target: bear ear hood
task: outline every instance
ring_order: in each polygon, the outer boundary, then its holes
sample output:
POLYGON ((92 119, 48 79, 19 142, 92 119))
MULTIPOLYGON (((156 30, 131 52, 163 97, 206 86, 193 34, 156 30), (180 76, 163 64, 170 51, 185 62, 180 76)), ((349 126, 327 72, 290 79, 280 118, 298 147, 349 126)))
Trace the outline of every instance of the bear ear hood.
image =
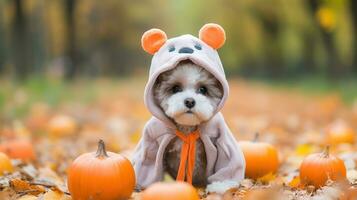
POLYGON ((224 29, 218 24, 209 23, 202 27, 199 32, 199 38, 189 35, 183 35, 175 38, 167 39, 165 32, 159 29, 152 29, 145 32, 142 37, 141 42, 142 48, 153 56, 149 72, 149 78, 145 88, 144 97, 144 102, 146 106, 152 114, 154 116, 170 126, 175 126, 171 119, 168 118, 160 107, 155 103, 153 87, 159 75, 164 72, 172 69, 176 67, 180 61, 189 60, 197 65, 202 67, 212 74, 221 83, 223 90, 223 97, 217 108, 216 113, 220 111, 224 104, 229 94, 229 87, 226 79, 224 70, 219 56, 216 50, 222 47, 226 39, 224 29))

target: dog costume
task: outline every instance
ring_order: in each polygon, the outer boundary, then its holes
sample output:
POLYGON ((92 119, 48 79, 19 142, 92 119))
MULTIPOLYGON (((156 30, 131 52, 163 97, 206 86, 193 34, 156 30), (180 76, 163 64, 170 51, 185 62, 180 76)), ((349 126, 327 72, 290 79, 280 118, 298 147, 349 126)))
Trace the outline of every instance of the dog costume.
POLYGON ((225 33, 222 27, 216 24, 207 24, 201 28, 199 35, 199 39, 191 35, 184 35, 167 40, 166 34, 162 31, 158 29, 152 29, 144 33, 142 40, 142 46, 144 50, 153 55, 152 61, 149 73, 149 79, 146 85, 144 97, 145 104, 153 116, 146 124, 143 131, 142 136, 136 149, 132 161, 136 174, 137 188, 145 188, 151 184, 162 180, 164 172, 163 161, 164 153, 167 146, 173 138, 178 137, 183 141, 183 145, 181 149, 180 166, 176 180, 185 181, 192 183, 193 168, 195 160, 195 142, 199 137, 204 144, 207 160, 207 179, 208 183, 229 181, 238 185, 240 181, 244 178, 245 166, 244 156, 230 130, 226 124, 220 111, 224 104, 228 96, 229 88, 225 75, 223 67, 216 49, 220 48, 225 43, 225 33), (215 76, 222 86, 223 90, 223 96, 213 116, 207 121, 199 125, 197 131, 186 135, 178 131, 173 121, 167 117, 159 105, 155 104, 153 88, 156 80, 160 74, 176 67, 180 61, 189 60, 197 65, 202 67, 215 76))

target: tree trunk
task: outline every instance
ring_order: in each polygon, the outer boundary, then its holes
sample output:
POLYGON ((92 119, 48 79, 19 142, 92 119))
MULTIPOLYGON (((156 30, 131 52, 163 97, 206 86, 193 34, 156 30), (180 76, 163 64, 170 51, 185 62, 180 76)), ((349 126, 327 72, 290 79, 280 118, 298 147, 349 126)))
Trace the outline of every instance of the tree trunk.
POLYGON ((353 55, 352 53, 353 59, 353 66, 352 66, 355 73, 357 74, 357 2, 356 0, 352 0, 350 1, 351 3, 350 7, 351 9, 352 22, 353 28, 353 34, 354 38, 353 47, 353 55))
POLYGON ((334 44, 333 32, 331 31, 326 30, 319 24, 315 18, 315 16, 320 6, 320 1, 314 0, 307 0, 310 9, 311 16, 316 26, 319 27, 319 31, 321 35, 323 43, 324 44, 327 55, 327 68, 328 74, 332 77, 341 76, 343 72, 342 64, 339 61, 337 50, 334 44))
MULTIPOLYGON (((4 67, 6 60, 6 55, 5 38, 3 23, 3 19, 1 14, 0 16, 0 75, 2 75, 4 71, 5 65, 4 67)), ((3 12, 3 7, 2 7, 3 2, 0 2, 0 12, 3 12)))
POLYGON ((65 0, 65 15, 67 36, 65 53, 67 62, 66 63, 66 67, 65 78, 68 79, 73 79, 77 74, 79 70, 78 69, 78 58, 76 46, 76 31, 74 15, 75 14, 76 0, 65 0))
POLYGON ((17 79, 22 80, 26 79, 28 75, 29 71, 29 68, 31 64, 30 62, 29 55, 28 40, 27 27, 25 16, 23 9, 23 0, 14 0, 14 18, 12 26, 12 35, 13 51, 12 56, 13 62, 15 66, 15 74, 17 79))

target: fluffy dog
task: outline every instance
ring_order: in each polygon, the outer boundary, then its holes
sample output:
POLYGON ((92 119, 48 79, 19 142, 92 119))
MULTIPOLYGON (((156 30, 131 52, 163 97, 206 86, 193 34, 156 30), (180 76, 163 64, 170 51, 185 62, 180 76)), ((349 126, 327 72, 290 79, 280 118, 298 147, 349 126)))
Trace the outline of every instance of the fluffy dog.
MULTIPOLYGON (((211 118, 223 96, 223 91, 222 87, 217 79, 205 69, 196 65, 190 61, 181 61, 177 67, 160 75, 157 80, 154 87, 154 95, 156 103, 160 105, 166 115, 174 121, 178 130, 186 134, 190 133, 198 129, 198 125, 206 121, 211 118)), ((179 138, 174 138, 167 147, 164 154, 164 169, 174 178, 176 178, 179 167, 182 142, 179 138)), ((195 163, 193 177, 193 184, 197 186, 204 186, 207 184, 206 175, 206 153, 202 142, 199 138, 196 143, 195 163)))
POLYGON ((166 34, 158 29, 152 29, 144 33, 142 40, 142 46, 144 50, 153 55, 149 75, 149 79, 145 88, 144 101, 146 106, 153 116, 147 123, 144 128, 142 137, 135 151, 132 161, 135 170, 137 182, 137 189, 144 189, 151 184, 162 180, 164 175, 165 171, 179 181, 185 181, 197 186, 207 186, 207 190, 221 193, 230 188, 237 186, 244 177, 245 163, 243 154, 224 120, 223 116, 220 112, 228 96, 229 88, 221 61, 216 50, 225 43, 225 34, 223 28, 216 24, 207 24, 199 31, 199 38, 189 35, 184 35, 167 40, 166 34))

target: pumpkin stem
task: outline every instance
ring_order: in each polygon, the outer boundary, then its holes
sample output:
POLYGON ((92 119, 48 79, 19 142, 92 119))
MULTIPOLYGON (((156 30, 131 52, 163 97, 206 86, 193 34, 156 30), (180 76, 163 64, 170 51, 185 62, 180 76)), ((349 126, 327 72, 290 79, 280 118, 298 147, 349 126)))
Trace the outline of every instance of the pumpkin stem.
POLYGON ((322 153, 325 158, 329 157, 330 146, 328 144, 328 147, 327 145, 322 153))
POLYGON ((253 142, 257 142, 259 138, 259 132, 256 132, 254 136, 253 142))
POLYGON ((107 153, 105 148, 105 144, 103 140, 101 138, 98 143, 98 148, 96 154, 97 159, 99 157, 109 157, 107 153))

